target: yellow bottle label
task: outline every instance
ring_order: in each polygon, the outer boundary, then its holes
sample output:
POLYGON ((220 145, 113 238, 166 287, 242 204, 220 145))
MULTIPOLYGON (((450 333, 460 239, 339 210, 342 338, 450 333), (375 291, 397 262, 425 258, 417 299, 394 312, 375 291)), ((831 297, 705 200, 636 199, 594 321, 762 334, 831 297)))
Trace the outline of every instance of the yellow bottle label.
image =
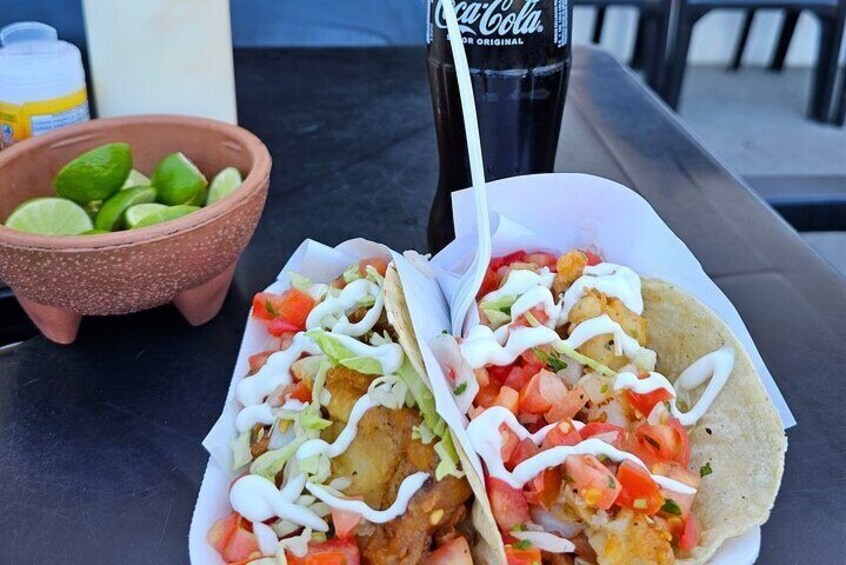
POLYGON ((40 135, 49 131, 89 120, 89 113, 86 89, 82 88, 78 91, 62 97, 19 104, 13 104, 0 100, 0 148, 10 145, 14 142, 40 135))

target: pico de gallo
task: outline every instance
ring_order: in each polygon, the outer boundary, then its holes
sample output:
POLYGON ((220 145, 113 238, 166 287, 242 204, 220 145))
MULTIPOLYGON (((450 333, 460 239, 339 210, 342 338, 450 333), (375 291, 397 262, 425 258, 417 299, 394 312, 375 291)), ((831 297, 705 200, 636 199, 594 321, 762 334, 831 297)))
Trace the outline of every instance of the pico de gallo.
POLYGON ((519 251, 492 260, 476 299, 481 322, 460 339, 440 335, 431 344, 450 381, 457 404, 471 418, 467 430, 469 442, 484 464, 486 489, 495 521, 503 537, 508 564, 617 563, 644 562, 673 563, 677 553, 696 548, 701 536, 699 521, 692 509, 700 484, 712 470, 707 466, 692 470, 688 429, 705 411, 732 371, 735 353, 727 347, 704 356, 675 380, 678 388, 691 389, 708 381, 708 388, 694 407, 682 413, 673 383, 655 371, 657 356, 650 348, 639 275, 627 267, 610 263, 591 251, 574 249, 564 254, 519 251))

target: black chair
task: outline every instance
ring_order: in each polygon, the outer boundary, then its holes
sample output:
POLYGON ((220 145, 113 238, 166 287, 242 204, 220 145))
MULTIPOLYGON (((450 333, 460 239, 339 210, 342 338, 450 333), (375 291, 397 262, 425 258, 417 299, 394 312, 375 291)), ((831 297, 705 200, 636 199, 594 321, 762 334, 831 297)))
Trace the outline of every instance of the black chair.
POLYGON ((835 112, 834 123, 842 127, 846 121, 846 72, 844 72, 844 77, 842 80, 840 97, 838 105, 835 112))
MULTIPOLYGON (((797 25, 800 14, 800 10, 786 10, 779 35, 775 53, 768 67, 769 71, 778 72, 783 71, 787 53, 797 25)), ((728 69, 737 72, 742 64, 742 60, 756 13, 757 7, 746 11, 741 28, 741 34, 728 69)))
MULTIPOLYGON (((679 0, 674 45, 669 60, 661 93, 666 102, 674 109, 678 106, 693 28, 698 20, 713 10, 726 9, 752 10, 757 9, 773 9, 798 12, 804 9, 814 14, 820 22, 820 37, 808 114, 810 118, 823 122, 828 120, 836 79, 839 52, 843 37, 846 3, 842 0, 679 0)), ((786 42, 783 49, 786 54, 787 48, 786 42)))
POLYGON ((636 8, 639 12, 638 19, 637 35, 632 62, 633 68, 643 68, 645 81, 656 91, 660 89, 666 64, 667 45, 670 21, 671 0, 575 0, 575 6, 584 6, 596 8, 596 17, 592 37, 594 43, 600 43, 606 11, 609 7, 623 6, 636 8))

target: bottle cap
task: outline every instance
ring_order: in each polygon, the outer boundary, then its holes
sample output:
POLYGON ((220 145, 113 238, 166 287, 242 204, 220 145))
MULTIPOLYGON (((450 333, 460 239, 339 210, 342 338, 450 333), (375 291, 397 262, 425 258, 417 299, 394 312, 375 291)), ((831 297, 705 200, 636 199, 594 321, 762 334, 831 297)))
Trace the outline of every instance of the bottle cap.
POLYGON ((11 23, 0 29, 0 45, 7 47, 13 44, 27 42, 53 42, 58 41, 58 35, 56 29, 46 24, 40 22, 28 21, 11 23))

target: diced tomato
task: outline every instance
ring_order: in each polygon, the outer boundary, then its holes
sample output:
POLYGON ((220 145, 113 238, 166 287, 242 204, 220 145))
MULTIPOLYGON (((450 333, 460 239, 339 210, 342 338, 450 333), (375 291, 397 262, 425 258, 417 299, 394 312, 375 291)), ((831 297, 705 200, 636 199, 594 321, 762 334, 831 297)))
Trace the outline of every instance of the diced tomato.
MULTIPOLYGON (((542 381, 555 380, 564 388, 564 394, 566 394, 566 388, 554 374, 545 370, 541 370, 530 378, 529 382, 520 390, 519 397, 519 411, 537 414, 541 414, 546 412, 552 407, 552 403, 541 393, 542 381)), ((546 384, 547 389, 555 388, 553 384, 546 384)))
POLYGON ((222 557, 226 562, 235 562, 244 560, 259 552, 257 537, 251 531, 249 522, 243 519, 236 511, 228 516, 215 522, 207 534, 207 538, 210 544, 222 557))
POLYGON ((325 542, 308 544, 308 551, 305 557, 297 557, 286 551, 286 557, 289 565, 360 565, 360 553, 355 538, 345 539, 334 538, 325 542))
POLYGON ((488 477, 486 481, 487 490, 493 513, 497 523, 502 531, 509 532, 516 526, 526 523, 530 520, 528 504, 523 491, 512 487, 507 483, 495 477, 488 477))
POLYGON ((227 543, 238 526, 240 516, 237 512, 233 512, 227 517, 217 520, 210 529, 207 535, 207 539, 212 547, 218 552, 222 554, 227 543))
POLYGON ((239 527, 234 530, 221 555, 226 562, 235 562, 247 559, 253 556, 260 556, 260 553, 257 539, 254 533, 242 527, 239 527))
POLYGON ((263 351, 250 356, 248 360, 250 371, 250 373, 255 373, 259 371, 266 363, 269 356, 276 352, 275 350, 266 350, 268 351, 263 351))
POLYGON ((515 414, 517 414, 518 410, 519 393, 515 390, 507 386, 504 386, 500 388, 499 392, 494 400, 493 404, 499 406, 503 406, 515 414))
POLYGON ((684 525, 678 544, 680 549, 687 551, 691 550, 698 545, 701 538, 701 528, 699 522, 692 513, 687 516, 684 525))
POLYGON ((490 378, 487 370, 484 367, 480 368, 474 369, 474 375, 479 386, 483 387, 487 386, 490 382, 490 378))
POLYGON ((518 364, 512 365, 503 382, 504 385, 519 391, 523 389, 532 377, 541 368, 537 366, 518 364))
POLYGON ((531 565, 540 564, 542 561, 542 557, 540 549, 535 547, 524 549, 518 549, 508 544, 505 549, 507 561, 507 565, 531 565))
POLYGON ((477 300, 479 300, 491 292, 495 291, 499 286, 499 280, 495 269, 489 267, 486 271, 480 288, 477 294, 477 300))
POLYGON ((625 434, 625 430, 622 427, 602 422, 592 422, 585 425, 579 432, 580 436, 584 440, 597 435, 602 435, 608 433, 617 433, 618 435, 617 440, 611 444, 620 449, 625 434))
POLYGON ((541 267, 548 267, 552 269, 556 265, 557 257, 551 253, 541 252, 535 252, 528 254, 524 257, 523 262, 536 264, 541 267))
POLYGON ((519 442, 510 459, 506 461, 506 467, 510 470, 517 466, 520 463, 540 452, 540 449, 528 437, 519 442))
POLYGON ((562 482, 561 466, 556 466, 545 470, 536 477, 530 483, 530 490, 526 494, 527 498, 531 503, 541 505, 544 509, 549 510, 558 499, 562 482))
POLYGON ((573 485, 578 490, 580 495, 589 505, 606 510, 611 507, 618 496, 621 488, 613 473, 595 457, 591 455, 575 455, 567 458, 565 462, 565 470, 568 477, 572 479, 573 485))
POLYGON ((359 272, 362 277, 367 277, 367 267, 370 266, 374 267, 379 274, 384 277, 388 268, 388 264, 387 260, 377 257, 364 259, 359 262, 359 272))
POLYGON ((630 405, 644 417, 648 416, 656 404, 670 400, 672 396, 670 392, 663 388, 659 388, 651 392, 645 394, 641 394, 630 391, 626 391, 626 397, 630 405))
MULTIPOLYGON (((550 318, 542 306, 537 306, 530 309, 529 312, 541 325, 545 324, 550 318)), ((533 326, 531 324, 525 315, 521 315, 518 319, 514 321, 508 326, 512 328, 527 327, 533 326)))
MULTIPOLYGON (((357 513, 336 508, 332 508, 331 511, 333 527, 338 538, 345 539, 351 537, 353 531, 361 520, 362 516, 357 513)), ((356 498, 361 500, 361 497, 356 498)))
POLYGON ((616 477, 622 488, 616 500, 616 504, 640 513, 651 515, 657 513, 661 508, 664 502, 659 486, 652 478, 647 470, 630 461, 624 461, 618 468, 616 477))
POLYGON ((554 422, 563 419, 573 418, 587 403, 589 398, 586 392, 581 387, 577 387, 572 390, 568 391, 559 399, 552 399, 552 408, 546 413, 545 417, 548 422, 554 422))
POLYGON ((290 398, 303 402, 310 402, 312 399, 312 390, 305 381, 299 381, 287 386, 282 393, 279 400, 284 403, 285 399, 290 395, 290 398))
POLYGON ((687 431, 678 419, 674 417, 667 418, 667 424, 674 428, 677 432, 681 443, 680 448, 680 455, 677 461, 682 467, 686 469, 690 462, 690 443, 689 436, 687 431))
POLYGON ((587 250, 583 252, 587 258, 587 266, 594 266, 599 264, 603 262, 602 258, 590 251, 587 250))
POLYGON ((275 303, 280 299, 279 295, 270 293, 260 292, 255 295, 253 299, 252 310, 252 315, 260 319, 269 320, 273 319, 275 316, 271 311, 275 312, 275 303))
POLYGON ((287 333, 297 333, 301 328, 286 320, 280 317, 276 317, 268 322, 267 327, 269 334, 276 336, 282 336, 287 333))
POLYGON ((636 429, 636 435, 642 453, 646 453, 649 465, 654 461, 675 461, 685 467, 689 462, 689 441, 686 431, 680 425, 662 424, 655 425, 643 424, 636 429))
POLYGON ((510 265, 515 262, 523 262, 526 255, 525 251, 519 250, 507 255, 492 259, 490 265, 490 269, 497 271, 501 267, 510 265))
POLYGON ((474 401, 476 405, 483 408, 487 408, 494 405, 494 403, 498 396, 501 386, 502 385, 493 381, 486 386, 481 387, 474 401))
POLYGON ((519 444, 520 440, 516 433, 503 423, 500 427, 500 432, 502 440, 501 453, 503 461, 507 461, 511 460, 513 455, 519 444))
POLYGON ((443 545, 433 552, 423 561, 423 565, 473 565, 473 560, 471 554, 469 545, 465 537, 459 536, 443 545))
POLYGON ((580 434, 570 420, 565 419, 560 421, 557 425, 548 432, 542 444, 543 449, 559 446, 570 446, 578 444, 582 439, 580 434))
POLYGON ((490 381, 499 385, 504 384, 511 371, 514 367, 514 365, 497 366, 492 365, 486 368, 487 370, 490 381))
POLYGON ((261 319, 271 320, 278 317, 290 323, 298 329, 304 329, 307 316, 316 303, 311 296, 294 288, 286 290, 281 296, 270 293, 259 293, 255 295, 253 302, 253 315, 261 319))

